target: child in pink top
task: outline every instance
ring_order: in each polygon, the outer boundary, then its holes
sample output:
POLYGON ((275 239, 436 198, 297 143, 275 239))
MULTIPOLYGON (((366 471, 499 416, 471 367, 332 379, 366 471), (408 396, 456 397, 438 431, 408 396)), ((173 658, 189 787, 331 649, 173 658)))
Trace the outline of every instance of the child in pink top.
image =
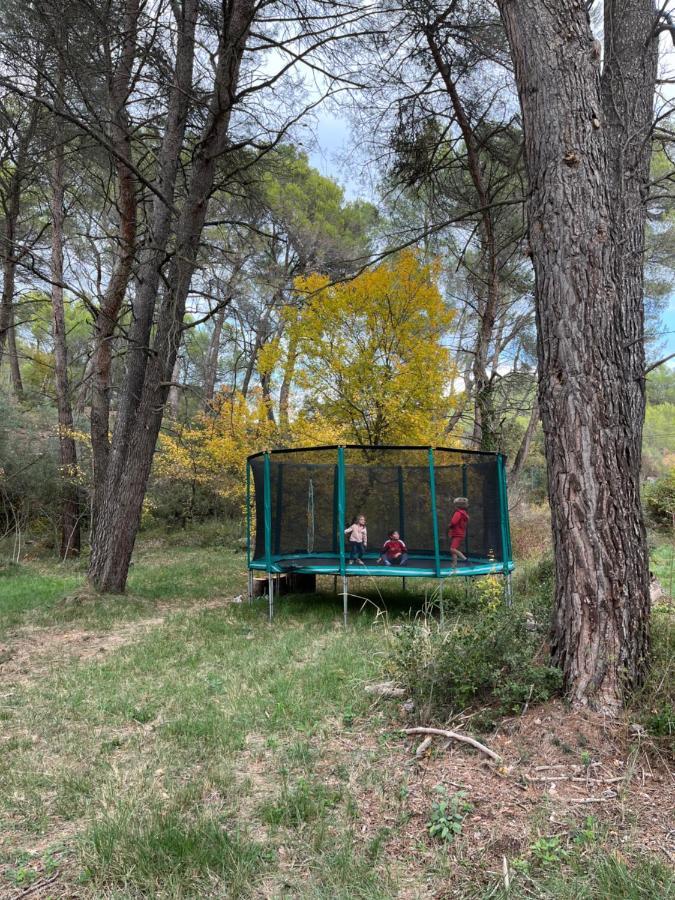
POLYGON ((345 535, 349 535, 350 553, 349 563, 353 565, 356 560, 362 565, 365 565, 363 558, 367 545, 367 529, 365 516, 357 515, 349 527, 345 529, 345 535))

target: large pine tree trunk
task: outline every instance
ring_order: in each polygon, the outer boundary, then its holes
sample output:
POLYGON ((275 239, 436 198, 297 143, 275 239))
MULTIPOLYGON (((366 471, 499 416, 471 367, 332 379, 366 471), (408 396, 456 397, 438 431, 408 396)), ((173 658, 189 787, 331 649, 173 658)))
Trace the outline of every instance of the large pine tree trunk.
MULTIPOLYGON (((553 655, 563 671, 571 701, 614 713, 621 705, 627 689, 640 682, 648 648, 649 603, 645 542, 638 488, 640 465, 639 443, 641 407, 635 398, 639 375, 632 352, 626 349, 625 284, 616 264, 618 236, 613 226, 616 200, 611 163, 614 136, 603 115, 599 59, 584 6, 575 0, 499 0, 513 59, 523 115, 530 194, 529 227, 536 281, 539 371, 539 398, 547 458, 556 570, 556 607, 553 655)), ((630 242, 641 243, 641 232, 629 237, 630 242)), ((635 178, 635 172, 623 171, 624 179, 635 178)), ((631 6, 646 6, 642 0, 631 0, 631 6)), ((646 39, 639 53, 650 52, 646 39)), ((650 152, 643 133, 643 152, 650 152)))
MULTIPOLYGON (((142 282, 134 307, 136 319, 123 400, 114 431, 103 502, 99 511, 89 573, 91 583, 101 591, 120 592, 124 590, 156 443, 163 416, 172 372, 181 338, 184 313, 218 161, 226 149, 233 98, 236 92, 240 64, 255 9, 254 0, 236 0, 224 8, 226 19, 223 23, 214 83, 214 91, 204 132, 194 152, 189 189, 174 232, 176 246, 157 318, 152 353, 148 352, 160 272, 153 270, 155 291, 149 293, 147 282, 142 282)), ((186 123, 187 107, 171 127, 174 133, 164 147, 167 170, 173 179, 169 196, 173 196, 176 172, 169 164, 177 161, 186 123)), ((164 212, 161 208, 155 221, 155 238, 158 232, 163 239, 162 248, 167 246, 171 221, 165 225, 164 212)), ((194 8, 192 14, 192 56, 182 58, 179 52, 177 67, 184 66, 183 78, 191 73, 194 45, 194 8)), ((189 28, 188 14, 184 12, 181 26, 183 37, 189 28)))
MULTIPOLYGON (((62 559, 78 555, 80 550, 80 507, 77 483, 77 459, 76 446, 73 434, 73 419, 68 372, 63 283, 64 171, 64 149, 62 129, 57 121, 55 125, 55 145, 53 149, 52 178, 52 231, 51 254, 52 304, 52 334, 54 349, 54 362, 56 397, 58 414, 61 487, 60 534, 60 551, 62 559)), ((58 90, 63 91, 63 72, 60 68, 58 90)))

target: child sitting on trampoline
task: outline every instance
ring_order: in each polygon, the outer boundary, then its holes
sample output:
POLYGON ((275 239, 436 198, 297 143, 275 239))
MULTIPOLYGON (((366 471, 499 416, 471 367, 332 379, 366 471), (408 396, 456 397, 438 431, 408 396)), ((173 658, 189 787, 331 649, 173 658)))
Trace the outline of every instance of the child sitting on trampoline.
POLYGON ((388 539, 383 545, 380 557, 377 562, 378 564, 402 566, 406 565, 408 558, 407 548, 405 542, 401 540, 399 532, 395 530, 388 533, 388 539))
POLYGON ((367 545, 367 530, 365 517, 362 514, 355 517, 351 525, 345 529, 345 535, 349 535, 350 551, 350 556, 349 563, 353 565, 356 560, 362 565, 365 565, 363 558, 367 545))
POLYGON ((455 512, 452 517, 448 531, 448 536, 450 540, 450 551, 452 559, 452 567, 457 569, 458 559, 465 561, 466 557, 459 549, 466 536, 467 525, 469 518, 467 511, 468 501, 467 497, 458 497, 454 499, 455 512))

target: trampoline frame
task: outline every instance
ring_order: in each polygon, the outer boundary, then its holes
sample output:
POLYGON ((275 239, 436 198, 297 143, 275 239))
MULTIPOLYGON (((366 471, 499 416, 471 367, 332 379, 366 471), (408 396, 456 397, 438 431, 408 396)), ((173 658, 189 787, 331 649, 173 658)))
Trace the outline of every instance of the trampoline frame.
POLYGON ((504 575, 506 602, 511 603, 511 573, 514 569, 509 522, 505 454, 488 451, 469 451, 452 448, 411 445, 384 445, 371 448, 353 444, 264 450, 248 456, 246 462, 246 542, 249 602, 253 597, 253 581, 255 572, 267 572, 269 620, 273 619, 275 594, 279 593, 280 575, 290 573, 342 577, 343 616, 347 625, 349 577, 401 577, 405 590, 407 577, 440 580, 442 588, 445 579, 460 577, 468 578, 496 574, 504 575), (386 450, 427 452, 434 548, 427 552, 412 552, 407 565, 401 567, 375 564, 380 552, 366 553, 366 564, 349 565, 346 553, 344 528, 338 528, 338 553, 272 553, 272 520, 270 461, 274 454, 310 453, 317 451, 336 451, 337 465, 337 521, 344 523, 346 505, 345 450, 373 451, 386 450), (449 554, 441 552, 436 501, 435 464, 435 452, 456 453, 462 456, 487 456, 496 460, 497 468, 499 515, 503 559, 497 560, 471 556, 454 568, 449 554), (252 534, 251 462, 263 458, 264 559, 252 559, 252 534), (430 566, 410 565, 416 560, 433 562, 430 566), (298 562, 289 566, 286 562, 298 562))

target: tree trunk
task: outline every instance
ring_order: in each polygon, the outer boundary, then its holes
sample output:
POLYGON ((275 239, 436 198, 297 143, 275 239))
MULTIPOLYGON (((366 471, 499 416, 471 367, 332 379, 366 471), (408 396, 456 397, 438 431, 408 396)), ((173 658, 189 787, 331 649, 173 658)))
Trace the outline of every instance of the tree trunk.
POLYGON ((209 344, 205 369, 204 394, 204 405, 206 409, 209 409, 214 398, 215 392, 215 385, 217 380, 221 338, 225 317, 225 306, 219 309, 214 318, 214 325, 209 344))
POLYGON ((111 120, 111 143, 116 152, 114 160, 117 182, 119 218, 119 250, 107 288, 101 302, 94 325, 95 340, 92 361, 90 428, 92 447, 93 475, 92 538, 95 532, 98 510, 102 502, 110 451, 110 400, 113 339, 118 317, 129 283, 136 249, 137 203, 135 179, 130 165, 132 157, 131 139, 126 108, 131 83, 136 43, 139 12, 139 0, 126 0, 123 43, 118 64, 109 76, 108 95, 111 120))
POLYGON ((23 389, 16 343, 14 315, 14 297, 18 257, 17 230, 21 208, 21 201, 24 182, 27 177, 28 160, 38 121, 38 103, 32 103, 30 110, 28 122, 24 131, 20 134, 14 167, 7 184, 3 205, 4 209, 4 226, 0 241, 0 256, 3 268, 2 296, 0 300, 0 365, 7 344, 11 381, 16 396, 21 399, 23 395, 23 389))
MULTIPOLYGON (((51 246, 52 312, 52 332, 54 352, 55 388, 58 414, 61 490, 60 535, 60 552, 62 559, 77 556, 80 550, 80 508, 77 484, 77 454, 73 431, 73 420, 68 373, 63 284, 64 168, 64 138, 60 119, 54 118, 55 144, 53 148, 52 181, 52 239, 51 246)), ((62 65, 59 61, 59 68, 57 89, 62 94, 64 77, 62 65)))
POLYGON ((181 366, 179 357, 177 355, 171 375, 171 383, 168 394, 167 405, 170 415, 174 420, 178 418, 180 396, 178 382, 181 366))
POLYGON ((516 455, 513 465, 509 474, 511 482, 515 484, 518 480, 526 463, 539 419, 539 407, 538 400, 535 398, 529 421, 516 455))
MULTIPOLYGON (((603 121, 599 63, 584 5, 574 0, 500 0, 500 8, 512 53, 523 116, 530 193, 529 228, 536 282, 540 403, 548 471, 556 571, 556 605, 553 659, 562 669, 571 702, 615 714, 628 690, 639 683, 647 661, 649 608, 644 532, 637 488, 641 458, 636 443, 635 367, 632 353, 626 351, 622 282, 616 268, 617 236, 613 226, 615 200, 611 167, 613 134, 603 121)), ((644 0, 629 0, 633 9, 646 7, 644 0)), ((645 54, 649 41, 644 40, 640 53, 645 54)), ((623 171, 629 181, 636 173, 623 171)))
POLYGON ((298 339, 292 332, 288 339, 288 346, 285 365, 284 366, 282 382, 279 392, 279 424, 282 435, 289 435, 290 430, 289 413, 290 395, 298 357, 298 339))
POLYGON ((19 401, 23 399, 23 386, 18 352, 16 340, 16 332, 14 316, 14 309, 12 304, 10 311, 10 321, 9 325, 7 346, 10 370, 11 383, 16 397, 19 401))
POLYGON ((466 147, 468 171, 475 189, 480 210, 480 227, 479 232, 481 251, 487 271, 487 285, 483 296, 478 296, 479 324, 477 329, 473 360, 474 414, 473 444, 476 449, 496 450, 496 439, 494 425, 494 399, 492 395, 493 381, 487 373, 489 350, 495 325, 500 295, 500 280, 497 244, 491 206, 492 200, 489 184, 486 180, 480 158, 480 148, 450 69, 441 51, 433 26, 428 26, 425 30, 427 41, 438 71, 443 81, 466 147))
MULTIPOLYGON (((115 427, 107 476, 106 491, 99 515, 88 578, 101 591, 120 592, 124 590, 156 443, 167 397, 169 381, 181 338, 184 313, 218 161, 226 150, 232 105, 236 90, 241 60, 255 11, 254 0, 236 0, 225 7, 212 97, 205 129, 193 152, 192 172, 187 193, 176 228, 175 248, 158 317, 151 355, 146 349, 149 345, 156 295, 148 293, 146 284, 142 282, 143 303, 134 307, 137 324, 125 387, 125 397, 115 427)), ((189 61, 178 54, 177 67, 184 66, 183 74, 190 72, 190 88, 184 95, 190 97, 196 8, 190 16, 185 13, 180 25, 179 44, 191 26, 189 61)), ((184 134, 188 110, 186 106, 170 141, 163 148, 165 156, 171 149, 176 166, 184 134), (179 133, 180 144, 174 144, 179 133)), ((159 211, 155 226, 159 225, 163 258, 170 231, 169 225, 164 232, 163 211, 159 211)), ((174 193, 176 172, 174 168, 170 196, 174 193)), ((158 287, 160 274, 153 282, 158 287)))

